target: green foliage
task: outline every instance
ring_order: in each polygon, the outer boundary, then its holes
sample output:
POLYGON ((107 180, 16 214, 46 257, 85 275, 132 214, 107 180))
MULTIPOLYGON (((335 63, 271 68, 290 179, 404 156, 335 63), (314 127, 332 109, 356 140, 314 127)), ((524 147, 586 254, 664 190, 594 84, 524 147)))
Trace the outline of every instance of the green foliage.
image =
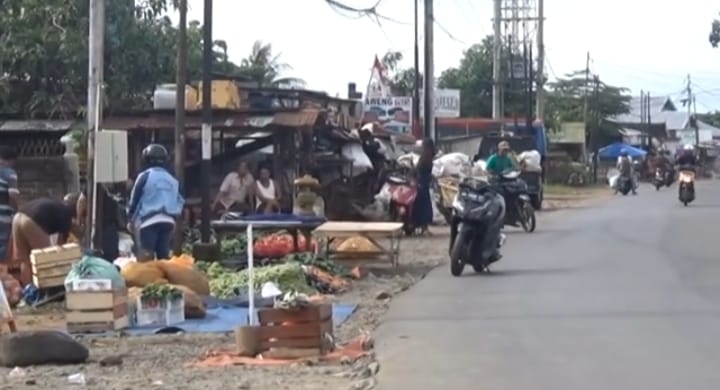
MULTIPOLYGON (((87 93, 88 43, 88 0, 0 0, 0 113, 15 113, 31 117, 46 116, 57 118, 71 117, 83 112, 87 93)), ((177 30, 165 13, 177 7, 177 0, 114 0, 106 2, 105 69, 104 104, 112 111, 125 111, 150 108, 152 94, 156 85, 175 82, 177 41, 177 30)), ((279 78, 280 73, 288 67, 278 62, 270 44, 256 43, 251 54, 240 66, 229 61, 225 41, 214 41, 214 71, 234 76, 245 76, 264 85, 288 84, 288 80, 279 78)), ((202 25, 195 20, 188 23, 188 79, 192 81, 201 79, 202 49, 202 25)))
MULTIPOLYGON (((461 115, 469 117, 492 117, 493 63, 493 36, 487 36, 481 43, 473 45, 465 51, 458 67, 445 70, 441 75, 439 81, 439 88, 459 89, 461 93, 461 115)), ((525 116, 528 110, 527 105, 527 82, 518 80, 513 83, 507 79, 505 87, 506 92, 504 101, 506 115, 512 115, 525 116)), ((505 56, 501 59, 503 64, 510 64, 510 56, 505 56)), ((509 72, 506 68, 504 72, 509 72)))
POLYGON ((612 134, 616 127, 604 120, 610 117, 630 112, 629 104, 631 99, 626 88, 611 86, 598 79, 596 94, 595 89, 596 82, 592 78, 586 82, 585 71, 575 71, 562 78, 548 84, 548 90, 545 109, 546 125, 551 128, 557 128, 561 122, 582 122, 584 118, 584 105, 586 93, 588 98, 588 128, 593 129, 598 129, 605 134, 612 134))
MULTIPOLYGON (((388 51, 383 57, 381 61, 386 73, 384 76, 386 77, 393 95, 398 96, 413 96, 415 85, 415 78, 416 70, 413 68, 400 68, 399 63, 405 58, 401 51, 388 51)), ((422 73, 420 76, 421 89, 422 88, 423 78, 422 73)))

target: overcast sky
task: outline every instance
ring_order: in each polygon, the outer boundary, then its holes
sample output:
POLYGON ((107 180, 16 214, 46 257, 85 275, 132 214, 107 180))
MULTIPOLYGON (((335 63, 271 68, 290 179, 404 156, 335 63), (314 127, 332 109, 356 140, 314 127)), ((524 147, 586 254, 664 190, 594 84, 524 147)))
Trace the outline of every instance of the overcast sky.
MULTIPOLYGON (((629 88, 637 95, 642 90, 650 90, 653 95, 668 95, 678 100, 688 73, 692 75, 699 111, 720 108, 720 49, 711 49, 707 39, 712 18, 720 12, 720 3, 708 0, 660 1, 640 0, 545 0, 546 23, 547 73, 551 77, 584 68, 586 52, 590 51, 592 59, 591 67, 606 83, 629 88)), ((306 79, 309 88, 345 96, 347 83, 353 81, 363 90, 368 81, 373 58, 391 50, 400 50, 406 54, 405 66, 412 66, 413 46, 413 0, 382 0, 377 12, 402 23, 383 21, 381 26, 365 17, 357 18, 350 14, 339 14, 323 0, 214 0, 214 39, 222 39, 228 42, 231 60, 237 61, 246 56, 255 40, 272 43, 274 49, 294 70, 286 75, 306 79)), ((464 49, 491 33, 492 0, 444 0, 435 2, 436 19, 448 32, 435 28, 435 49, 436 77, 445 69, 458 64, 464 49)), ((202 0, 190 0, 190 18, 202 21, 202 0)), ((371 7, 378 0, 340 0, 346 4, 358 8, 371 7)))

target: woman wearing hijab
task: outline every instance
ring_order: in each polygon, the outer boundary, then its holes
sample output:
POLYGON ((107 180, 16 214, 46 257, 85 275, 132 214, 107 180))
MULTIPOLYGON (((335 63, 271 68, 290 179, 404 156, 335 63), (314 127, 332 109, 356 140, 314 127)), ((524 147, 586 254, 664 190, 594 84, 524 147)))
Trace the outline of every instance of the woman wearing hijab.
POLYGON ((413 209, 414 225, 421 229, 421 234, 429 234, 429 226, 432 222, 433 218, 433 210, 430 190, 433 178, 432 175, 433 162, 436 152, 433 140, 428 138, 423 140, 421 154, 416 168, 417 194, 413 209))

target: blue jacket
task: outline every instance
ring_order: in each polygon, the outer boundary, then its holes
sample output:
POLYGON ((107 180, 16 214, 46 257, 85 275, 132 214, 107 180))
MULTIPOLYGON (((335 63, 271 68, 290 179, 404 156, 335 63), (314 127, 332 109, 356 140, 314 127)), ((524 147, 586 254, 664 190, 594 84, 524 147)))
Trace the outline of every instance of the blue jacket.
POLYGON ((176 178, 169 173, 166 169, 159 167, 151 167, 139 174, 132 189, 131 196, 128 207, 128 216, 131 222, 135 224, 141 223, 149 218, 159 214, 163 214, 173 217, 179 216, 182 212, 184 204, 184 199, 180 193, 179 184, 176 178))

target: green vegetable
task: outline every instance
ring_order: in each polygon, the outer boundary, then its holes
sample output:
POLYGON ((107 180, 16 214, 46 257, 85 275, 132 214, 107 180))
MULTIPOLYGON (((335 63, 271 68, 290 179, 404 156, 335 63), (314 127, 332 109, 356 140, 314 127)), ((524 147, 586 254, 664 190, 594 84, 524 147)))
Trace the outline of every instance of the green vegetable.
POLYGON ((283 262, 295 262, 307 266, 314 266, 333 275, 343 277, 352 277, 352 273, 347 268, 327 259, 308 252, 304 252, 302 253, 294 253, 289 255, 282 259, 283 262))
POLYGON ((155 299, 159 300, 172 299, 176 299, 182 297, 182 291, 170 285, 164 284, 150 284, 143 288, 141 294, 141 299, 155 299))
MULTIPOLYGON (((265 282, 274 282, 282 292, 292 292, 311 294, 317 292, 307 284, 306 277, 301 265, 295 262, 288 263, 256 268, 254 271, 254 286, 257 292, 265 282)), ((221 272, 222 266, 217 265, 220 269, 215 268, 207 273, 210 278, 211 295, 222 298, 228 298, 236 296, 235 291, 239 289, 243 291, 247 289, 249 280, 247 270, 243 270, 238 272, 221 272)))

